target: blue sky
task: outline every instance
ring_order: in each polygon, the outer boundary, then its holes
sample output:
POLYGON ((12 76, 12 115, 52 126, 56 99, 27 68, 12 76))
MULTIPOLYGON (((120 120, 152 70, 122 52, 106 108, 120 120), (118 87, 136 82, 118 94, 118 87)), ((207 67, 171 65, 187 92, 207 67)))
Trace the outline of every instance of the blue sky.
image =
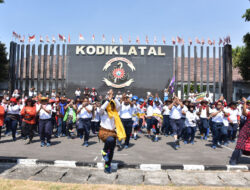
POLYGON ((0 4, 0 41, 6 43, 7 47, 12 38, 12 31, 16 31, 19 34, 26 36, 36 34, 37 42, 41 34, 44 38, 47 34, 50 38, 54 34, 57 39, 59 33, 65 35, 67 38, 70 33, 71 39, 71 43, 78 43, 78 37, 81 32, 85 38, 85 43, 92 43, 91 35, 95 34, 96 38, 95 43, 102 43, 102 34, 105 34, 106 42, 110 43, 113 35, 116 39, 116 43, 121 35, 124 41, 128 41, 130 35, 132 40, 135 44, 136 37, 139 36, 141 41, 145 42, 145 36, 148 35, 151 44, 155 35, 159 44, 162 44, 162 36, 166 36, 167 44, 171 44, 171 38, 178 35, 184 38, 186 43, 190 37, 193 41, 196 36, 200 38, 204 38, 207 42, 207 38, 218 41, 219 37, 224 37, 230 34, 233 47, 239 45, 243 45, 241 36, 250 31, 250 23, 246 23, 241 17, 250 6, 250 0, 150 0, 72 0, 68 1, 58 0, 5 0, 5 4, 0 4))

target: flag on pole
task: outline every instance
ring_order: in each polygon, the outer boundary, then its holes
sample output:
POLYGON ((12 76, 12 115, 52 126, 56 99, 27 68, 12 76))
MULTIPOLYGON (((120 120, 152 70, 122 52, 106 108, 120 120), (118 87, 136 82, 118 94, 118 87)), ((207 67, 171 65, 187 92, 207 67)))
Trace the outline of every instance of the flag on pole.
POLYGON ((164 35, 163 38, 162 36, 163 44, 166 44, 166 40, 164 35))
POLYGON ((123 40, 121 35, 120 34, 119 40, 120 44, 123 44, 123 40))
POLYGON ((20 42, 23 43, 24 43, 25 39, 25 38, 24 34, 22 40, 20 37, 20 42))
POLYGON ((59 34, 59 41, 61 41, 65 42, 65 37, 63 35, 59 34))
POLYGON ((139 36, 137 36, 136 41, 137 44, 140 44, 139 36))
POLYGON ((112 37, 112 44, 116 43, 115 42, 115 39, 113 35, 112 37))
POLYGON ((95 35, 93 33, 92 37, 92 41, 95 41, 95 35))
POLYGON ((18 34, 17 33, 13 31, 12 36, 16 38, 18 38, 18 34))
POLYGON ((174 92, 174 90, 175 76, 173 76, 171 81, 170 82, 168 89, 169 88, 172 94, 174 92))
POLYGON ((43 43, 44 41, 41 35, 40 37, 40 42, 43 43))
POLYGON ((104 33, 102 36, 102 41, 105 42, 106 40, 104 33))
POLYGON ((213 40, 213 45, 215 45, 215 40, 213 40))
POLYGON ((205 40, 203 38, 201 41, 202 46, 203 45, 205 44, 205 40))
POLYGON ((212 45, 212 40, 211 42, 210 38, 208 38, 208 44, 211 45, 212 45))
POLYGON ((129 36, 128 42, 131 43, 131 37, 129 36))
POLYGON ((79 34, 79 41, 84 41, 85 40, 82 34, 79 34))
POLYGON ((154 37, 154 44, 158 43, 157 42, 157 39, 155 35, 154 37))
POLYGON ((52 36, 52 43, 56 43, 56 40, 54 36, 52 36))
POLYGON ((223 42, 223 41, 220 37, 219 40, 218 45, 220 46, 223 42))
POLYGON ((195 40, 197 44, 201 44, 200 39, 199 41, 198 37, 196 37, 195 40))
POLYGON ((29 42, 34 42, 35 40, 35 35, 31 35, 33 36, 29 36, 29 42))
POLYGON ((147 34, 146 37, 146 44, 149 44, 149 40, 147 34))
POLYGON ((70 35, 69 33, 68 38, 68 43, 70 43, 71 42, 70 35))
POLYGON ((192 45, 192 41, 189 37, 189 44, 192 45))
POLYGON ((176 43, 174 36, 173 38, 172 36, 172 44, 175 45, 176 43))
POLYGON ((48 35, 46 37, 46 42, 49 43, 50 43, 50 41, 48 35))
POLYGON ((177 36, 177 42, 178 44, 182 44, 183 43, 183 39, 181 37, 177 36))

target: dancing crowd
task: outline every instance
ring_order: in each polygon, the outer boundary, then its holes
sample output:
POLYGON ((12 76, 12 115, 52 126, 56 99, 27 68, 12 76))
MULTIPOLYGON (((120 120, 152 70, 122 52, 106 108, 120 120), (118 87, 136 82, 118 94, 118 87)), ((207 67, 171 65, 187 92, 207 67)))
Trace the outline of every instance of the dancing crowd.
POLYGON ((135 141, 143 132, 147 138, 154 142, 165 139, 158 136, 172 136, 174 143, 174 149, 179 150, 181 142, 184 144, 195 144, 195 137, 199 138, 206 141, 211 135, 212 139, 212 143, 211 147, 215 149, 219 146, 228 146, 229 143, 235 143, 238 130, 240 133, 236 148, 230 161, 231 164, 236 164, 243 151, 247 151, 246 144, 250 135, 249 122, 250 116, 250 99, 243 98, 236 102, 228 102, 222 97, 213 102, 208 93, 200 102, 196 98, 197 94, 190 94, 188 98, 183 100, 174 95, 170 98, 167 88, 164 92, 164 97, 161 99, 159 95, 148 92, 145 98, 134 95, 129 91, 123 93, 119 91, 116 95, 111 89, 105 96, 99 96, 94 88, 92 89, 84 88, 83 94, 79 87, 75 92, 75 98, 71 99, 57 95, 54 90, 50 96, 43 96, 34 92, 31 88, 28 97, 21 96, 17 89, 11 96, 5 95, 1 98, 0 113, 0 139, 3 132, 2 128, 5 127, 4 136, 12 135, 13 141, 16 141, 17 131, 18 126, 21 132, 20 137, 26 141, 26 145, 32 143, 34 134, 38 134, 41 142, 40 147, 51 146, 51 139, 53 135, 55 138, 66 137, 70 139, 77 137, 83 140, 83 146, 88 147, 89 143, 90 132, 99 137, 105 144, 102 153, 104 159, 106 163, 105 168, 106 172, 110 174, 110 166, 112 159, 115 146, 121 149, 130 147, 130 141, 132 137, 135 141), (117 128, 120 120, 121 125, 119 130, 125 131, 122 139, 117 136, 117 128), (197 130, 200 135, 196 136, 197 130))

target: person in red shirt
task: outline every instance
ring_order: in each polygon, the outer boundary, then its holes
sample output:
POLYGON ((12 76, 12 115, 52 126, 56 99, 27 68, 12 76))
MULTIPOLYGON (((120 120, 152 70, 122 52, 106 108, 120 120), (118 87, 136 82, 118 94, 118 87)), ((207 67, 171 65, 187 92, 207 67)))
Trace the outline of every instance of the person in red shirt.
POLYGON ((27 144, 33 143, 32 142, 32 140, 34 135, 33 130, 34 126, 36 123, 36 106, 34 105, 34 101, 30 98, 26 100, 26 104, 21 111, 21 115, 23 116, 22 125, 22 133, 26 139, 27 136, 29 136, 29 142, 27 144))
POLYGON ((4 124, 4 120, 5 110, 3 106, 1 104, 0 106, 0 138, 1 140, 1 135, 2 127, 4 124))
POLYGON ((248 108, 249 108, 250 104, 250 100, 245 100, 247 99, 243 97, 242 100, 244 102, 243 107, 243 116, 244 114, 247 118, 247 120, 245 124, 240 131, 239 134, 236 146, 234 152, 233 152, 229 162, 230 165, 235 165, 238 163, 240 156, 241 158, 242 153, 248 155, 250 154, 250 141, 249 143, 250 137, 250 112, 248 108))

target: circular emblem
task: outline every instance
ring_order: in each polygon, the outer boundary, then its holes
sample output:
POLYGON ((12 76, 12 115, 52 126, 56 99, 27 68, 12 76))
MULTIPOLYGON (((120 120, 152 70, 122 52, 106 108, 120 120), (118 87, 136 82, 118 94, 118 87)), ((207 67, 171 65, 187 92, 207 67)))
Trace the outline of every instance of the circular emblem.
POLYGON ((102 70, 106 72, 106 77, 104 77, 103 81, 105 82, 107 86, 110 86, 116 88, 122 88, 128 86, 129 86, 134 82, 134 78, 130 78, 129 73, 134 71, 136 70, 132 62, 125 58, 121 57, 115 57, 106 62, 102 70))

